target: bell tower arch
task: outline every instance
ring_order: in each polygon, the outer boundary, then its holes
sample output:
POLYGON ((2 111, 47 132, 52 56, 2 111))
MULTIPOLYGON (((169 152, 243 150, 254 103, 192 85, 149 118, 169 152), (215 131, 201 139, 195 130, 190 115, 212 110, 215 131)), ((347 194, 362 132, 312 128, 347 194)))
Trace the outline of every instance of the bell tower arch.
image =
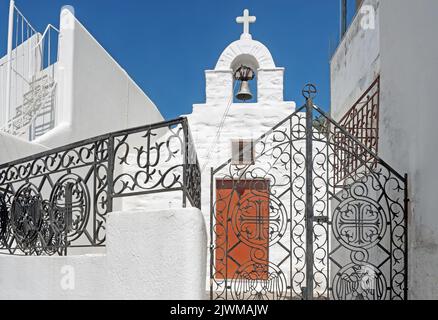
MULTIPOLYGON (((234 157, 241 146, 251 145, 253 141, 270 130, 281 121, 294 112, 296 106, 293 101, 284 101, 283 84, 285 69, 276 65, 269 49, 262 43, 254 39, 250 32, 250 24, 256 22, 256 18, 252 16, 245 10, 243 16, 237 18, 236 22, 243 24, 243 32, 238 40, 230 43, 219 56, 213 69, 205 71, 206 81, 206 102, 193 104, 193 112, 187 116, 202 172, 202 186, 203 190, 209 190, 210 184, 209 168, 218 165, 234 157), (254 74, 254 80, 250 81, 251 86, 257 86, 257 90, 252 90, 252 95, 257 94, 256 99, 244 102, 233 99, 239 88, 236 84, 235 73, 242 66, 250 67, 254 74)), ((204 208, 209 208, 209 193, 203 191, 202 200, 204 208)), ((251 153, 243 153, 243 160, 251 158, 251 153)), ((207 210, 206 222, 209 218, 207 210)))
POLYGON ((284 68, 277 67, 271 54, 267 47, 259 41, 253 40, 252 36, 249 32, 249 24, 255 22, 257 18, 249 16, 249 12, 246 9, 243 16, 236 19, 236 22, 244 24, 244 30, 239 40, 233 42, 223 51, 218 60, 214 69, 206 71, 206 100, 207 104, 214 103, 223 103, 230 100, 230 96, 234 95, 234 75, 238 68, 242 66, 246 66, 254 70, 257 89, 257 103, 263 103, 284 102, 283 92, 284 68))

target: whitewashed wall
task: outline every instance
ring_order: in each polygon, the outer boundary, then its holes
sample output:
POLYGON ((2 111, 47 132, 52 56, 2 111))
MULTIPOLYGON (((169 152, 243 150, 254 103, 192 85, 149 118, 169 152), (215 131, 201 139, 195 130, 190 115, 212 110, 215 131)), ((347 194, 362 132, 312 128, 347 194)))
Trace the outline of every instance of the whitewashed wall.
MULTIPOLYGON (((68 9, 63 9, 60 18, 60 30, 58 54, 58 62, 51 66, 50 70, 56 82, 56 91, 55 128, 31 143, 20 141, 14 147, 10 143, 13 139, 4 135, 0 136, 0 145, 9 146, 0 150, 0 163, 8 162, 44 150, 61 146, 105 133, 163 121, 163 117, 155 105, 129 76, 93 37, 89 33, 68 9), (2 142, 3 138, 8 141, 2 142)), ((5 57, 0 62, 0 83, 5 86, 5 57)), ((35 40, 31 39, 17 49, 26 49, 27 43, 35 40)), ((0 94, 0 106, 6 98, 0 94)), ((40 75, 48 72, 44 69, 40 75)), ((18 58, 22 57, 19 51, 18 58)))
MULTIPOLYGON (((210 212, 211 168, 215 169, 230 159, 232 155, 232 141, 239 139, 252 139, 256 140, 294 112, 296 108, 295 102, 289 101, 284 101, 283 92, 284 68, 277 67, 268 48, 258 41, 247 39, 243 39, 233 42, 222 52, 214 69, 205 71, 206 81, 206 102, 201 104, 194 104, 192 113, 187 116, 198 156, 202 171, 202 213, 209 226, 210 212), (236 86, 232 75, 241 64, 249 66, 256 71, 257 77, 251 84, 253 88, 257 85, 257 98, 255 103, 234 103, 233 90, 236 86), (220 135, 217 135, 224 113, 227 113, 220 135)), ((279 252, 275 248, 270 251, 270 260, 275 261, 285 251, 279 252)), ((284 265, 283 271, 288 275, 288 267, 284 265)), ((266 163, 257 163, 262 168, 266 163)))
POLYGON ((0 299, 57 299, 61 300, 78 299, 157 299, 200 300, 206 298, 205 285, 205 272, 207 243, 205 225, 200 211, 196 209, 171 209, 173 210, 120 212, 109 214, 107 234, 107 254, 60 257, 28 257, 0 256, 0 299))
POLYGON ((58 84, 58 104, 56 112, 56 128, 35 141, 49 147, 56 147, 102 134, 110 132, 153 123, 163 121, 163 117, 155 105, 120 66, 73 15, 67 8, 62 10, 60 20, 59 59, 56 69, 58 84))
MULTIPOLYGON (((374 29, 366 29, 362 26, 364 22, 370 22, 361 10, 358 11, 334 54, 331 59, 330 64, 331 86, 331 117, 336 121, 340 121, 343 117, 376 79, 380 73, 380 66, 381 62, 380 51, 380 0, 364 0, 362 5, 373 9, 375 14, 373 18, 374 25, 374 29)), ((334 252, 333 257, 344 266, 351 263, 350 251, 343 249, 334 252)), ((380 252, 371 248, 369 251, 369 262, 374 263, 387 257, 385 253, 380 252)), ((337 266, 332 264, 331 277, 336 277, 337 266)), ((334 209, 340 204, 337 200, 333 199, 331 204, 334 209)), ((370 199, 377 199, 376 195, 369 194, 370 199)), ((382 270, 386 276, 390 274, 386 269, 382 270)), ((383 247, 387 245, 386 238, 382 242, 383 247)), ((336 240, 332 239, 332 243, 340 243, 336 240)))
MULTIPOLYGON (((0 58, 0 127, 4 126, 10 118, 16 116, 16 108, 23 104, 23 95, 29 91, 29 83, 36 71, 41 69, 42 58, 40 53, 34 49, 36 47, 42 36, 39 32, 35 34, 12 50, 12 57, 11 64, 13 69, 11 73, 10 110, 9 119, 6 119, 6 105, 7 71, 8 61, 7 56, 0 58)), ((1 38, 6 39, 7 37, 1 38)))
POLYGON ((438 187, 438 175, 436 171, 436 159, 438 155, 438 145, 435 132, 438 113, 436 106, 436 87, 438 71, 438 44, 436 40, 438 2, 434 0, 388 0, 382 1, 366 0, 365 4, 374 4, 377 14, 375 30, 358 30, 358 16, 331 61, 332 101, 332 115, 338 120, 354 101, 371 83, 378 72, 381 76, 380 123, 379 156, 401 173, 408 173, 410 206, 409 211, 409 298, 414 299, 438 299, 438 271, 435 267, 438 263, 438 219, 435 200, 438 187))
POLYGON ((410 297, 414 299, 438 299, 438 223, 437 206, 438 174, 436 162, 438 155, 438 143, 436 137, 436 131, 438 115, 437 100, 438 66, 438 43, 436 39, 438 2, 434 0, 411 1, 407 0, 386 0, 381 3, 381 81, 382 90, 381 97, 380 148, 382 157, 394 166, 398 170, 409 174, 411 209, 410 218, 410 266, 410 297))
POLYGON ((380 29, 380 0, 365 0, 362 6, 372 6, 375 11, 375 29, 369 29, 365 30, 361 25, 365 16, 360 12, 356 15, 342 41, 333 56, 330 63, 331 81, 331 116, 338 122, 343 116, 354 104, 357 100, 373 82, 380 73, 380 53, 379 49, 380 29))
MULTIPOLYGON (((210 167, 216 167, 231 158, 231 141, 237 139, 256 139, 270 130, 281 121, 294 112, 296 107, 295 102, 283 100, 283 86, 284 68, 277 68, 271 55, 267 48, 260 42, 246 39, 233 42, 227 47, 221 55, 214 70, 206 70, 206 104, 193 104, 193 112, 187 116, 201 168, 205 167, 202 176, 202 211, 206 221, 210 221, 210 167), (258 71, 258 99, 257 103, 233 103, 233 68, 248 63, 258 71), (215 137, 222 118, 228 107, 229 111, 219 137, 215 137)), ((117 205, 119 209, 130 210, 137 208, 170 208, 181 206, 182 195, 180 191, 175 193, 156 194, 145 196, 124 198, 117 205)), ((132 153, 128 162, 135 165, 129 166, 123 166, 123 173, 134 175, 139 170, 136 161, 137 154, 132 153)), ((178 157, 177 161, 161 161, 160 170, 164 172, 172 166, 181 164, 182 157, 178 157)), ((170 132, 164 129, 165 135, 157 139, 158 143, 166 142, 170 132)), ((164 150, 164 158, 168 157, 164 150)))
POLYGON ((231 43, 221 54, 214 69, 206 71, 206 102, 202 104, 194 104, 192 113, 187 116, 195 144, 201 168, 205 167, 202 173, 202 206, 206 221, 209 221, 210 195, 210 168, 215 168, 231 158, 231 152, 232 140, 239 139, 257 139, 270 130, 281 121, 294 112, 296 108, 295 102, 289 101, 284 101, 283 92, 284 68, 277 68, 270 52, 263 44, 258 41, 246 39, 242 39, 231 43), (257 70, 257 103, 233 103, 234 88, 233 71, 242 64, 248 65, 257 70), (219 136, 216 134, 227 109, 229 109, 219 136))
POLYGON ((18 159, 33 155, 47 150, 47 148, 41 145, 24 141, 11 135, 4 133, 0 133, 0 165, 18 159))

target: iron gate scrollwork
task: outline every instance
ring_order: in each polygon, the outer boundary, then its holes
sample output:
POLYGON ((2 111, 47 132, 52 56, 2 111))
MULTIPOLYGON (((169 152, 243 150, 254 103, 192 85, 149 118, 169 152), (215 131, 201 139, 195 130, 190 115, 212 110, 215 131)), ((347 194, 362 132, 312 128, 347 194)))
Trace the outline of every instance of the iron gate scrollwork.
POLYGON ((303 92, 307 103, 254 142, 255 164, 237 165, 229 161, 211 171, 210 276, 210 295, 212 299, 236 300, 257 299, 319 299, 364 300, 407 299, 407 176, 400 175, 365 145, 312 103, 317 89, 309 84, 303 92), (339 180, 339 166, 350 163, 354 157, 355 168, 342 168, 343 172, 350 173, 339 180), (344 161, 347 154, 349 161, 344 161))
POLYGON ((25 255, 66 255, 68 250, 83 253, 84 248, 97 248, 105 246, 106 236, 106 220, 108 213, 114 211, 116 201, 122 198, 140 196, 148 199, 148 205, 155 201, 161 205, 167 194, 172 193, 181 199, 181 206, 201 207, 201 182, 199 165, 187 118, 179 118, 173 120, 106 134, 5 164, 0 166, 0 254, 25 255))

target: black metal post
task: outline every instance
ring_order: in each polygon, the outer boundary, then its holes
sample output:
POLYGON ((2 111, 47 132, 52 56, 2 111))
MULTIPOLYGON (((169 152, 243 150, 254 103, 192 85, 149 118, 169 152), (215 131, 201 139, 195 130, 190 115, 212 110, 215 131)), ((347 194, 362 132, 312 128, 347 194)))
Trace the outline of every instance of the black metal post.
POLYGON ((342 39, 345 34, 347 30, 347 0, 341 0, 341 21, 340 40, 342 40, 342 39))
POLYGON ((115 153, 114 136, 111 135, 108 140, 108 173, 107 177, 108 185, 108 194, 107 213, 112 212, 113 210, 114 187, 114 181, 115 159, 115 153))
POLYGON ((188 180, 188 169, 189 149, 188 151, 189 145, 189 137, 188 126, 188 122, 187 118, 184 118, 182 122, 183 129, 184 135, 184 149, 183 162, 184 160, 183 167, 183 208, 186 208, 187 204, 187 200, 188 180))
POLYGON ((409 263, 408 258, 409 260, 409 251, 408 253, 409 247, 408 241, 409 237, 409 231, 408 233, 409 224, 409 211, 410 207, 409 190, 409 179, 408 174, 405 174, 405 204, 404 202, 405 207, 404 220, 406 229, 405 232, 405 258, 404 256, 405 262, 405 279, 404 297, 405 301, 407 301, 409 296, 408 294, 409 286, 409 274, 408 276, 409 268, 408 270, 409 263))
POLYGON ((305 300, 313 300, 313 265, 314 261, 313 246, 313 220, 314 216, 313 209, 313 101, 310 93, 306 101, 306 214, 305 212, 306 220, 306 281, 305 300))
POLYGON ((214 190, 213 192, 214 184, 214 176, 213 167, 211 167, 210 176, 210 249, 210 300, 213 300, 214 296, 213 290, 214 278, 214 269, 213 271, 214 265, 214 238, 213 240, 214 234, 214 229, 213 231, 214 226, 213 219, 215 219, 214 205, 213 200, 214 202, 214 190))
POLYGON ((73 190, 74 184, 72 183, 67 183, 65 187, 65 198, 66 216, 65 221, 66 219, 66 234, 68 234, 72 229, 72 223, 73 225, 72 216, 72 204, 73 190))
POLYGON ((65 256, 69 255, 68 254, 68 249, 69 245, 68 240, 68 236, 71 231, 73 227, 72 206, 73 190, 74 184, 72 183, 67 183, 65 187, 65 225, 64 236, 65 246, 63 254, 65 256))

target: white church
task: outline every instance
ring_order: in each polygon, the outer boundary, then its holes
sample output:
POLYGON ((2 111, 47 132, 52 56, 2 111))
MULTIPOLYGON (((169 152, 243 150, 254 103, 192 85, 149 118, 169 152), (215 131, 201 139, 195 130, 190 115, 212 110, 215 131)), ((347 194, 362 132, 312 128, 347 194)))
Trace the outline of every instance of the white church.
MULTIPOLYGON (((244 28, 240 37, 219 53, 213 69, 205 71, 205 103, 194 103, 192 113, 173 120, 165 120, 154 103, 76 18, 71 7, 63 7, 58 26, 48 25, 45 30, 36 30, 11 0, 7 54, 0 60, 0 282, 0 299, 141 299, 294 300, 307 299, 366 300, 403 300, 420 297, 434 298, 434 290, 422 291, 415 286, 421 279, 410 280, 410 255, 415 242, 407 242, 412 223, 411 210, 415 208, 416 194, 410 184, 410 170, 403 166, 392 167, 386 157, 399 164, 383 150, 381 117, 385 80, 374 59, 369 67, 355 67, 357 57, 349 57, 364 44, 354 40, 362 31, 369 44, 379 40, 359 28, 362 6, 372 6, 381 15, 384 8, 375 0, 358 3, 358 12, 331 61, 332 83, 332 113, 327 114, 315 104, 318 89, 311 84, 304 86, 301 102, 284 101, 284 68, 277 66, 268 48, 254 38, 249 29, 256 19, 247 9, 235 21, 244 28)), ((386 57, 380 54, 382 70, 386 57)))

